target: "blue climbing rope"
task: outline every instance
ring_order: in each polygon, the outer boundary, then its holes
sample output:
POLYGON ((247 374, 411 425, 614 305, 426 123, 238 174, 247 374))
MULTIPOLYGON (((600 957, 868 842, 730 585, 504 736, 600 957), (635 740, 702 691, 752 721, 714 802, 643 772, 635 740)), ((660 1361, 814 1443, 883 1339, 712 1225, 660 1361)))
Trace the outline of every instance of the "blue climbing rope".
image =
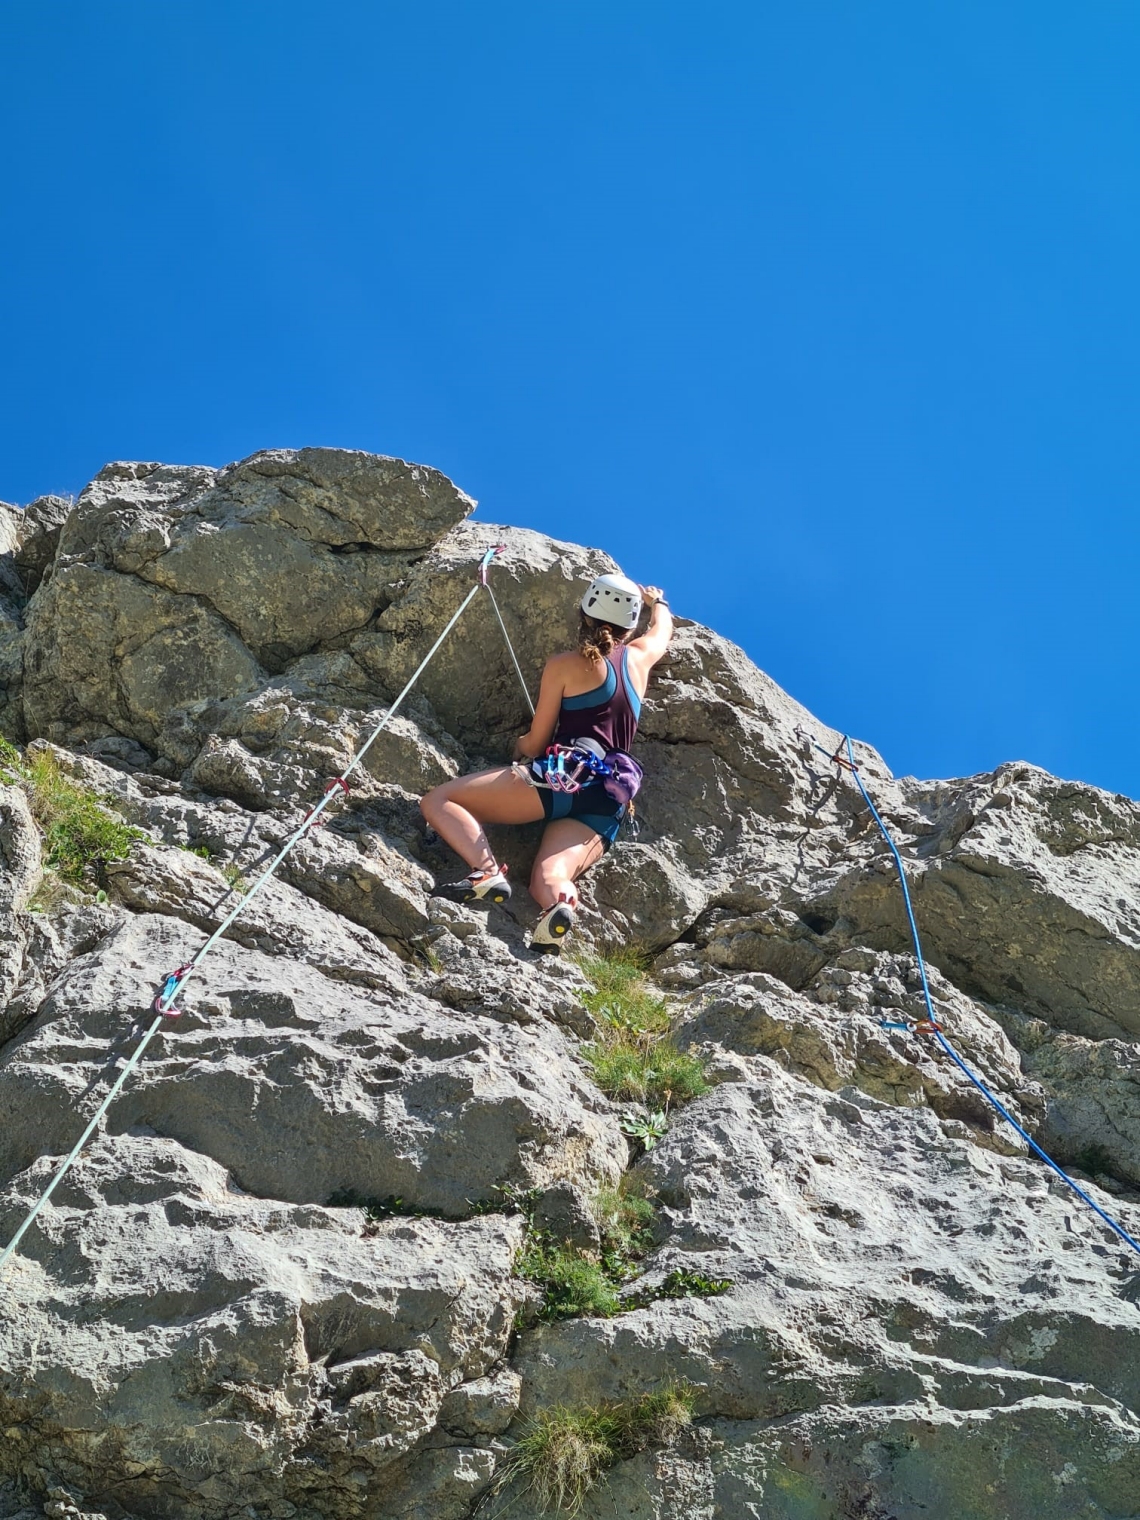
MULTIPOLYGON (((927 1023, 916 1026, 916 1032, 932 1035, 950 1058, 1007 1123, 1018 1133, 1037 1156, 1123 1241, 1140 1256, 1140 1243, 1090 1197, 1045 1151, 1026 1131, 966 1063, 947 1039, 935 1015, 916 921, 902 859, 893 839, 864 784, 855 760, 850 736, 843 736, 848 758, 842 760, 838 750, 833 754, 817 744, 817 748, 833 762, 850 771, 863 799, 891 852, 900 884, 920 975, 927 1016, 927 1023)), ((898 1024, 890 1023, 884 1027, 897 1028, 898 1024)))

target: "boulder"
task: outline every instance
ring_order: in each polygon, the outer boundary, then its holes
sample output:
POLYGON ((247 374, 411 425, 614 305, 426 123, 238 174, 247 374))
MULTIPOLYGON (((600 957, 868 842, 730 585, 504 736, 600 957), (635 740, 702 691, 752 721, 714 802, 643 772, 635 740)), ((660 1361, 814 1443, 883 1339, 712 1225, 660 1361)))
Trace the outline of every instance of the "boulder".
MULTIPOLYGON (((114 1133, 143 1123, 224 1165, 247 1192, 293 1202, 323 1203, 345 1192, 463 1218, 475 1204, 493 1202, 502 1186, 531 1187, 566 1178, 592 1186, 618 1176, 626 1145, 600 1097, 587 1086, 554 1024, 457 1013, 410 989, 395 993, 332 979, 307 965, 222 940, 178 1000, 185 1011, 169 1021, 108 1118, 114 1133)), ((79 1114, 94 1108, 121 1058, 136 1043, 167 973, 190 959, 205 937, 181 920, 139 913, 126 918, 94 950, 70 963, 0 1064, 0 1178, 13 1176, 45 1152, 62 1155, 69 1148, 79 1114)))
MULTIPOLYGON (((493 1214, 463 1223, 403 1218, 369 1226, 361 1209, 293 1206, 248 1195, 218 1163, 177 1143, 142 1132, 109 1138, 71 1173, 6 1281, 6 1312, 0 1324, 0 1413, 8 1430, 0 1454, 0 1470, 42 1490, 62 1466, 90 1503, 152 1514, 226 1517, 244 1511, 330 1517, 384 1514, 386 1493, 408 1485, 407 1455, 435 1430, 447 1394, 477 1385, 507 1350, 513 1299, 511 1261, 522 1231, 519 1220, 493 1214)), ((0 1204, 5 1231, 50 1175, 42 1162, 13 1180, 0 1204)))

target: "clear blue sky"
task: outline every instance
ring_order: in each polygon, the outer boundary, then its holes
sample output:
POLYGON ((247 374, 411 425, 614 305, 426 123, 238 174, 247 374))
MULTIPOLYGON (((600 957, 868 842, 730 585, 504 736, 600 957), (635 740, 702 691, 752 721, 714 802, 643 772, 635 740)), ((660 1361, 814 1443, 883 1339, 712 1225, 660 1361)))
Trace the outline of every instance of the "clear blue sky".
POLYGON ((7 0, 0 10, 0 332, 0 499, 77 490, 109 458, 222 463, 269 445, 344 444, 434 463, 481 500, 480 515, 607 547, 635 577, 665 584, 677 611, 713 623, 823 719, 877 745, 896 771, 947 777, 1021 758, 1140 797, 1140 729, 1135 690, 1140 432, 1140 11, 1133 3, 860 3, 516 3, 254 0, 7 0))

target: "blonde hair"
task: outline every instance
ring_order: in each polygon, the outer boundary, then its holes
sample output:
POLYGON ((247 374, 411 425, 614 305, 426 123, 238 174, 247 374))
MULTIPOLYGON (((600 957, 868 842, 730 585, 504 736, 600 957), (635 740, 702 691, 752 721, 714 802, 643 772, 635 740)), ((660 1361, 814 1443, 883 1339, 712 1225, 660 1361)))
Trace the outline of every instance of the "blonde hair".
POLYGON ((627 631, 618 628, 614 625, 591 617, 580 611, 577 651, 592 663, 607 658, 615 648, 625 641, 627 631))

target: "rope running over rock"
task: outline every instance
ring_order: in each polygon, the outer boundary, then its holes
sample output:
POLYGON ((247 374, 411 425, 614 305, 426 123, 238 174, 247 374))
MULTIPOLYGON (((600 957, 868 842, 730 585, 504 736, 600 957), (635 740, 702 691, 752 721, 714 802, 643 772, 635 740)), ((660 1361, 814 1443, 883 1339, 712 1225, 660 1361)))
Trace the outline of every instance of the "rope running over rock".
MULTIPOLYGON (((0 1256, 0 1274, 28 1230, 80 1154, 163 1023, 178 1014, 175 999, 212 949, 269 881, 291 850, 310 832, 341 789, 348 794, 347 778, 360 766, 368 750, 385 729, 480 589, 484 587, 495 601, 487 576, 490 566, 505 549, 503 544, 488 550, 480 563, 477 580, 429 651, 345 771, 327 786, 324 794, 282 846, 275 858, 201 947, 194 958, 169 976, 155 1003, 155 1018, 73 1147, 0 1256)), ((532 713, 534 709, 497 603, 494 609, 532 713)))
POLYGON ((838 766, 850 771, 865 803, 891 852, 900 884, 920 975, 927 1016, 926 1024, 918 1026, 917 1032, 933 1036, 945 1052, 1005 1121, 1017 1132, 1036 1155, 1123 1241, 1140 1256, 1140 1243, 1090 1197, 1046 1152, 1026 1131, 966 1063, 947 1039, 935 1015, 918 931, 902 859, 894 841, 865 786, 855 760, 850 737, 844 736, 843 743, 833 754, 816 743, 816 748, 838 766), (843 759, 839 752, 845 744, 848 758, 843 759))

